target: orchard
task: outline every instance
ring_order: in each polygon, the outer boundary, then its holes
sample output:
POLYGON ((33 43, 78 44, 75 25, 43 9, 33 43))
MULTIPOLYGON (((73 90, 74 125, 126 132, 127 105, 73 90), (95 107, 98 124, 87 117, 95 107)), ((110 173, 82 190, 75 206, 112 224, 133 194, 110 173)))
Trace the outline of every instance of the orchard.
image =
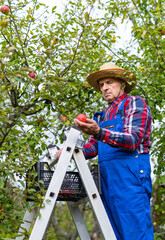
MULTIPOLYGON (((35 187, 29 184, 27 189, 25 186, 29 169, 32 169, 33 181, 37 175, 33 168, 34 164, 40 160, 47 150, 49 143, 62 144, 64 126, 74 126, 74 120, 80 112, 92 119, 93 113, 102 109, 105 103, 100 94, 95 92, 86 82, 86 76, 93 72, 98 70, 103 63, 111 61, 119 66, 132 72, 136 75, 138 82, 131 94, 143 97, 151 109, 153 120, 152 142, 151 155, 153 179, 152 216, 156 240, 163 240, 165 236, 165 159, 164 151, 165 147, 165 131, 165 82, 165 25, 164 20, 165 10, 164 6, 165 1, 151 0, 140 1, 122 0, 85 0, 65 1, 61 8, 51 1, 51 7, 46 6, 46 1, 0 0, 0 119, 0 153, 1 157, 0 166, 0 238, 15 239, 25 211, 31 207, 26 200, 28 193, 33 193, 35 206, 41 206, 43 199, 41 192, 36 192, 35 187), (123 30, 126 25, 131 26, 130 40, 118 45, 120 37, 117 33, 118 27, 123 30)), ((70 239, 77 234, 67 211, 60 202, 60 211, 56 210, 47 232, 47 239, 54 239, 60 237, 65 240, 70 239)), ((83 214, 88 223, 88 228, 92 237, 97 234, 98 239, 103 239, 97 227, 95 218, 89 209, 89 205, 84 205, 83 214)), ((84 135, 84 140, 89 136, 84 135)))

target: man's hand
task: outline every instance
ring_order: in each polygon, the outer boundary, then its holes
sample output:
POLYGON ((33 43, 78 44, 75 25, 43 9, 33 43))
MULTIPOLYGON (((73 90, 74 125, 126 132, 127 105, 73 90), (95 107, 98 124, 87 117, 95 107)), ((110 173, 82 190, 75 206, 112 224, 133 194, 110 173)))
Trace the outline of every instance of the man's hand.
MULTIPOLYGON (((99 132, 100 128, 96 122, 97 121, 92 120, 87 118, 86 123, 79 121, 78 119, 74 119, 74 122, 77 127, 83 132, 86 134, 91 135, 97 135, 99 132)), ((57 151, 56 156, 56 157, 58 160, 61 155, 63 148, 61 148, 61 149, 57 151)))
POLYGON ((87 118, 85 123, 78 120, 79 119, 74 119, 74 122, 77 127, 83 132, 86 134, 91 135, 97 135, 99 132, 100 128, 96 122, 96 121, 87 118))

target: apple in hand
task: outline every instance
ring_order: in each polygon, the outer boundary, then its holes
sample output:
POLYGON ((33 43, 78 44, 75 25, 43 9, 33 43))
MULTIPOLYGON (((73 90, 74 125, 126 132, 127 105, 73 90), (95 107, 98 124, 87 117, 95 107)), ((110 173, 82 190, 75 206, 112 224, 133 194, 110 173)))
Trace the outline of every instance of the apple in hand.
POLYGON ((9 9, 8 6, 2 6, 0 9, 1 12, 5 14, 8 14, 9 13, 9 9))
POLYGON ((80 121, 85 123, 86 122, 87 116, 83 114, 79 114, 76 118, 77 119, 80 121))
POLYGON ((29 76, 32 78, 35 78, 35 74, 32 72, 30 74, 29 72, 29 76))

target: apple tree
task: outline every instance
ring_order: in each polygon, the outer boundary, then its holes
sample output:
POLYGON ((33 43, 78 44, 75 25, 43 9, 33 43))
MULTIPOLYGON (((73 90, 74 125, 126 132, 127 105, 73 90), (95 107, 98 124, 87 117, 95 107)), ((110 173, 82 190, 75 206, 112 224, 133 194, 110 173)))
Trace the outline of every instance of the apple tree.
MULTIPOLYGON (((1 31, 0 40, 0 82, 1 80, 0 89, 1 93, 0 100, 0 151, 1 159, 0 166, 1 170, 0 175, 0 208, 1 221, 0 233, 2 237, 14 237, 22 219, 22 213, 25 208, 30 206, 25 206, 26 195, 35 192, 35 188, 25 189, 25 180, 28 172, 47 149, 47 145, 50 139, 57 143, 60 138, 59 134, 61 129, 67 125, 73 125, 73 118, 85 109, 89 117, 97 105, 93 103, 99 99, 84 81, 87 74, 91 72, 98 67, 97 63, 107 61, 106 51, 103 45, 98 44, 99 39, 113 38, 115 25, 112 14, 107 18, 98 18, 95 14, 96 10, 100 8, 100 4, 94 4, 94 1, 86 1, 86 5, 82 1, 70 2, 65 7, 63 13, 59 13, 54 5, 50 12, 46 5, 36 0, 31 1, 11 0, 5 1, 1 0, 0 5, 5 6, 9 9, 8 13, 0 12, 1 31), (107 33, 109 28, 110 35, 107 33)), ((36 206, 40 205, 43 198, 37 193, 36 206)))

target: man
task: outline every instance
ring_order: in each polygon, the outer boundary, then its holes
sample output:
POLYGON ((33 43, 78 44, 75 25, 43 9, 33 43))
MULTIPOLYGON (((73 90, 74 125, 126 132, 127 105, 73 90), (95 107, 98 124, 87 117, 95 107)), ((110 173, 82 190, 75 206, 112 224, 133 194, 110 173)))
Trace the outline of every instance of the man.
POLYGON ((102 194, 102 199, 107 213, 115 233, 117 240, 153 240, 153 228, 150 216, 151 183, 150 172, 149 148, 151 144, 150 136, 151 130, 151 113, 149 108, 141 97, 129 96, 127 94, 134 85, 136 79, 133 74, 111 63, 105 63, 100 70, 89 75, 87 78, 88 83, 97 90, 102 92, 104 99, 110 104, 105 110, 94 114, 94 120, 88 119, 85 124, 76 119, 74 121, 77 127, 85 133, 91 135, 88 140, 83 149, 86 160, 92 158, 98 155, 98 161, 100 165, 101 172, 102 194))

